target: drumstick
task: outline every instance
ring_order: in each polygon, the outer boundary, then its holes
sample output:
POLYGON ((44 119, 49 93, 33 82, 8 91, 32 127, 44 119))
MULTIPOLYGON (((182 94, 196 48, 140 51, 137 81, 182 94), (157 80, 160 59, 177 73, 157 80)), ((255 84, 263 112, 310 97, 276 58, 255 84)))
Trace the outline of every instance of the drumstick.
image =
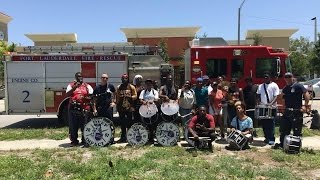
POLYGON ((255 111, 255 109, 247 109, 249 110, 245 110, 248 111, 255 111))
POLYGON ((183 118, 188 116, 194 113, 189 113, 180 117, 183 118))

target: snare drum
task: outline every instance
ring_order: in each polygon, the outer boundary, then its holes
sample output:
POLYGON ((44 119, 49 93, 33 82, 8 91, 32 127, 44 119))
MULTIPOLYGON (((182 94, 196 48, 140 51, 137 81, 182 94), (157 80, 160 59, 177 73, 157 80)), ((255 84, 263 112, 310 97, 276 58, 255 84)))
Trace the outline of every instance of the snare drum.
POLYGON ((154 103, 150 104, 149 103, 145 105, 141 105, 139 109, 139 112, 142 118, 142 121, 147 124, 151 124, 155 123, 158 119, 158 109, 156 105, 154 103))
POLYGON ((170 102, 166 102, 162 103, 162 104, 160 108, 162 113, 161 116, 164 121, 174 121, 178 118, 179 106, 177 102, 173 100, 168 101, 170 102))
POLYGON ((283 147, 284 152, 288 153, 292 153, 295 154, 300 153, 300 150, 302 145, 302 141, 300 136, 287 135, 286 137, 285 135, 283 147))
POLYGON ((180 132, 179 127, 175 124, 171 122, 163 122, 159 124, 156 129, 156 133, 155 135, 158 143, 162 145, 163 146, 172 146, 176 145, 180 138, 180 132))
MULTIPOLYGON (((190 138, 192 136, 188 129, 188 125, 184 127, 184 137, 186 141, 187 141, 190 146, 195 147, 195 143, 194 139, 190 138)), ((199 147, 197 148, 203 149, 208 147, 208 141, 203 139, 199 139, 199 147)), ((187 124, 189 124, 188 122, 187 124)))
POLYGON ((147 127, 140 123, 135 123, 128 129, 127 134, 127 139, 128 143, 132 146, 141 146, 145 145, 148 141, 149 137, 149 132, 147 128, 147 127))
POLYGON ((255 118, 258 119, 274 119, 277 115, 277 111, 276 107, 261 105, 257 105, 255 109, 255 118))
POLYGON ((237 150, 241 150, 246 144, 248 141, 247 137, 244 136, 241 132, 242 131, 237 130, 236 131, 232 131, 227 138, 227 142, 232 146, 236 148, 237 150))
POLYGON ((112 143, 114 139, 114 137, 115 129, 112 121, 107 118, 103 117, 95 117, 97 118, 93 118, 85 125, 84 130, 84 138, 87 144, 91 146, 95 146, 102 147, 112 143))

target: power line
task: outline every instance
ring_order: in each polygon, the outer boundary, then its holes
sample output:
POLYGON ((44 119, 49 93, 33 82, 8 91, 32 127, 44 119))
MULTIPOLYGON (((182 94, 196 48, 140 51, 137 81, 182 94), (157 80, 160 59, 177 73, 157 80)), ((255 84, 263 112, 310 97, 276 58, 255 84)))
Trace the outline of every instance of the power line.
POLYGON ((271 18, 260 17, 247 15, 246 17, 258 19, 270 20, 273 21, 282 22, 294 24, 309 26, 314 26, 314 24, 305 23, 297 22, 290 21, 277 19, 271 18))

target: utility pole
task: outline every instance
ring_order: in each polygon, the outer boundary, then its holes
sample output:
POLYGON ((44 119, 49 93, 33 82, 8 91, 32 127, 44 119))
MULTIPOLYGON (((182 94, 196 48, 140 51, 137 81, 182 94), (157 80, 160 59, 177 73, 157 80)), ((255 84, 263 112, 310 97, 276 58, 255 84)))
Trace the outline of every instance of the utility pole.
MULTIPOLYGON (((314 21, 314 46, 315 48, 315 44, 317 43, 317 19, 315 16, 314 18, 310 19, 314 21)), ((318 75, 314 73, 314 78, 318 77, 316 76, 318 75)))
POLYGON ((246 0, 243 0, 239 8, 238 9, 238 45, 240 45, 240 21, 241 9, 246 0))

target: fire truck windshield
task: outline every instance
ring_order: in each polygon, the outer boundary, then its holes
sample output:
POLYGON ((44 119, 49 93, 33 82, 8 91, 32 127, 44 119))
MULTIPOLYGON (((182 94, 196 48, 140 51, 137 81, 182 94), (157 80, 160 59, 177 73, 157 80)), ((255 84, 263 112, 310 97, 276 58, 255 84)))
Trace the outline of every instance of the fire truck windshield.
POLYGON ((286 69, 286 71, 291 72, 292 72, 292 70, 291 61, 289 57, 287 57, 285 61, 286 69))
POLYGON ((263 78, 265 73, 267 72, 271 74, 270 75, 274 77, 278 76, 278 65, 279 67, 278 60, 280 58, 257 58, 256 61, 256 77, 259 78, 263 78))

